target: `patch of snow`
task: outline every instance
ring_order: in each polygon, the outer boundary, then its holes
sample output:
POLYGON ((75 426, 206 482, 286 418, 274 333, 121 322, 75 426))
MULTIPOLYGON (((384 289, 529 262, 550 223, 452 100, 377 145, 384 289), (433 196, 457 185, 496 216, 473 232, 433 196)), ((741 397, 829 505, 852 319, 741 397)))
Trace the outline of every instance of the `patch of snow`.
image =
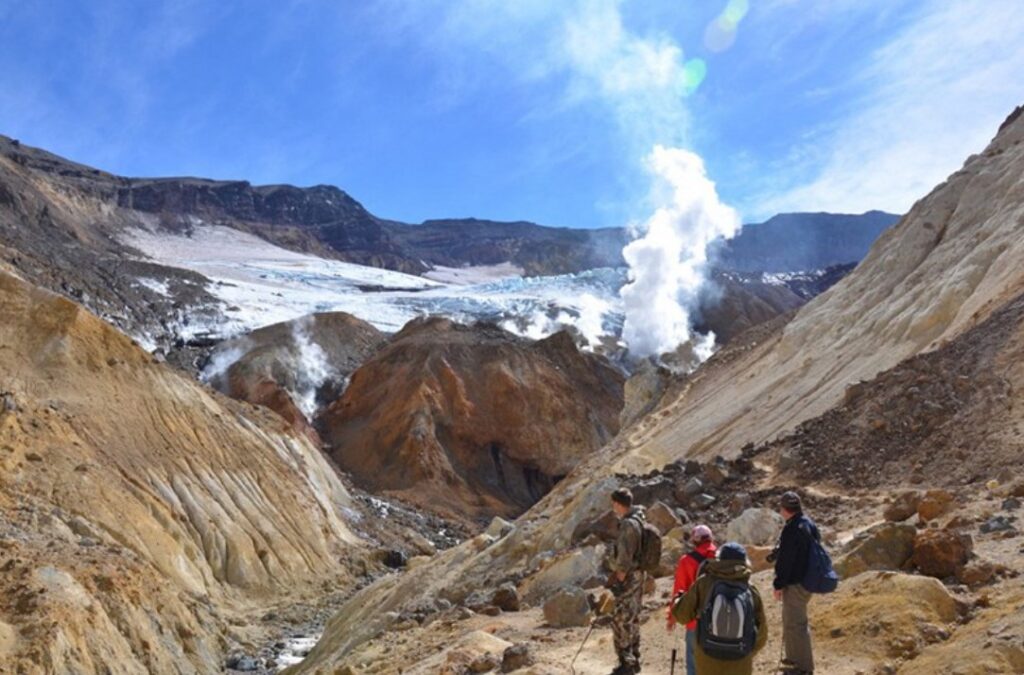
MULTIPOLYGON (((211 280, 206 289, 218 299, 218 304, 194 308, 166 321, 170 332, 187 341, 196 337, 229 338, 271 324, 321 312, 345 311, 387 332, 396 332, 412 319, 427 315, 445 316, 463 323, 490 321, 523 336, 539 339, 571 326, 594 348, 606 338, 618 340, 622 334, 624 311, 619 291, 628 281, 626 269, 601 268, 573 274, 538 277, 521 277, 522 270, 509 263, 458 269, 436 268, 431 279, 289 251, 248 233, 196 220, 189 235, 145 227, 125 232, 123 241, 162 264, 196 271, 211 280)), ((242 350, 217 354, 203 375, 209 381, 243 355, 242 350)))
POLYGON ((508 261, 495 265, 468 266, 459 268, 440 266, 435 266, 422 276, 436 281, 452 285, 475 285, 508 278, 516 278, 521 277, 525 274, 525 270, 508 261))
POLYGON ((149 289, 162 296, 169 297, 170 294, 167 282, 147 277, 138 277, 137 281, 140 285, 149 289))

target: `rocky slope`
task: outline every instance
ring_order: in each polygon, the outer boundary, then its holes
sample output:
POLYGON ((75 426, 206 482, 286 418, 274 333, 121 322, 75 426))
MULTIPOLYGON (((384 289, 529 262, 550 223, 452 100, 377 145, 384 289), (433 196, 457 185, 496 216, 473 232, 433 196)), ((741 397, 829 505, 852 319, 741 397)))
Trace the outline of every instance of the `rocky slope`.
POLYGON ((123 335, 67 299, 31 286, 7 270, 0 269, 0 534, 0 669, 26 673, 83 672, 205 673, 219 671, 228 648, 251 641, 258 631, 251 618, 276 602, 315 597, 326 589, 351 588, 355 582, 344 561, 357 562, 367 554, 348 522, 359 513, 356 505, 320 452, 267 411, 224 399, 158 362, 123 335))
MULTIPOLYGON (((448 654, 456 673, 465 655, 456 654, 455 637, 474 627, 516 639, 534 639, 542 665, 535 672, 550 672, 571 655, 558 647, 583 636, 545 630, 538 615, 465 624, 436 607, 426 612, 421 629, 393 624, 411 607, 438 600, 473 605, 473 591, 512 582, 522 591, 547 572, 569 585, 583 585, 595 574, 600 545, 577 537, 606 510, 609 490, 622 481, 656 481, 670 462, 723 455, 737 460, 720 464, 697 489, 706 489, 714 507, 702 516, 717 526, 732 507, 766 506, 803 471, 800 487, 837 552, 853 554, 892 500, 889 481, 929 487, 957 482, 956 491, 918 496, 936 507, 891 517, 896 521, 914 517, 907 557, 882 568, 915 570, 945 579, 945 587, 916 575, 868 572, 849 580, 840 593, 815 605, 815 619, 822 669, 829 673, 933 672, 938 662, 955 673, 1018 672, 1024 660, 1024 626, 1011 619, 1024 587, 1020 574, 1021 534, 1014 524, 1024 486, 1011 487, 1015 474, 971 462, 970 447, 953 449, 958 442, 998 441, 998 450, 981 458, 1019 465, 1024 442, 1012 399, 1024 383, 1010 361, 1016 355, 1017 299, 1024 291, 1024 119, 1017 113, 1007 120, 989 147, 922 200, 898 224, 883 235, 855 271, 791 318, 759 326, 727 346, 694 374, 663 387, 659 404, 610 444, 584 462, 500 538, 482 535, 399 577, 382 581, 360 593, 333 619, 319 645, 296 672, 326 672, 345 663, 368 672, 394 672, 417 662, 431 634, 446 636, 435 646, 448 654), (820 430, 839 429, 836 420, 870 427, 857 430, 832 463, 818 456, 831 450, 820 430), (764 450, 761 444, 791 433, 796 462, 764 450), (880 620, 875 603, 863 603, 864 592, 901 609, 892 622, 880 620), (895 421, 900 422, 884 452, 869 433, 895 421), (965 430, 954 436, 948 427, 982 419, 987 421, 976 437, 965 430), (836 493, 833 483, 863 479, 853 472, 879 475, 836 493), (939 462, 927 462, 928 439, 940 441, 939 462), (972 465, 947 476, 953 459, 972 465), (944 424, 936 423, 937 410, 925 400, 944 408, 944 424), (805 429, 811 443, 806 451, 798 449, 805 429), (886 413, 903 396, 898 416, 886 413), (900 461, 904 442, 911 461, 900 461)), ((666 650, 661 614, 656 601, 645 618, 645 635, 666 650)), ((699 513, 709 502, 688 492, 688 484, 668 482, 669 491, 699 513)), ((610 648, 596 645, 590 673, 611 667, 610 648)), ((776 632, 756 671, 772 672, 778 647, 776 632)))
POLYGON ((601 357, 579 351, 570 336, 562 332, 535 343, 489 325, 466 326, 435 318, 412 322, 353 375, 344 395, 327 408, 320 421, 334 460, 361 485, 372 490, 396 494, 413 503, 463 518, 517 515, 538 500, 583 459, 610 440, 618 430, 618 415, 622 407, 623 376, 601 357))

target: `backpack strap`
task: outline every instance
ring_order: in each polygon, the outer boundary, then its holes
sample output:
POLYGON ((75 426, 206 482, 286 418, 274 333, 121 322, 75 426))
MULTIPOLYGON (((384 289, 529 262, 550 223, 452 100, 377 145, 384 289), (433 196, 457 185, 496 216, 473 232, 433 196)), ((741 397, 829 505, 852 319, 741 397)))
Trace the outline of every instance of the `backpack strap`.
POLYGON ((699 571, 700 567, 708 557, 702 554, 696 550, 693 550, 687 553, 687 555, 697 562, 699 571))

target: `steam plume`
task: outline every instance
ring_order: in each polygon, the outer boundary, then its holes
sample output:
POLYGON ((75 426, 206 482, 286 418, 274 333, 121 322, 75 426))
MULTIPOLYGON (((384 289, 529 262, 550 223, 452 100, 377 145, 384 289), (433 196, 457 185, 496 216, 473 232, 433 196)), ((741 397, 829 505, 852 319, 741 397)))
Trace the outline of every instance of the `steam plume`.
MULTIPOLYGON (((668 203, 657 209, 641 228, 642 236, 624 247, 623 255, 630 268, 629 282, 621 291, 625 314, 623 338, 633 353, 640 356, 655 355, 669 352, 692 338, 690 312, 696 305, 698 294, 705 280, 706 250, 708 244, 718 237, 731 238, 741 225, 738 214, 719 200, 714 183, 707 177, 702 159, 690 151, 656 145, 647 160, 650 171, 668 187, 668 203)), ((701 355, 708 355, 705 338, 701 355)))

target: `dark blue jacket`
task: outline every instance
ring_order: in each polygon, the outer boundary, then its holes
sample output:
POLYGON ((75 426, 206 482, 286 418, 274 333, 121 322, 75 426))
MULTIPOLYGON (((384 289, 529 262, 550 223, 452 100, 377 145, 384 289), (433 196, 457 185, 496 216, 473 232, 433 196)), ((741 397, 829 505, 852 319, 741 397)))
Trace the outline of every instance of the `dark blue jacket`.
POLYGON ((820 534, 817 527, 813 521, 802 513, 798 513, 787 521, 781 533, 776 554, 774 588, 780 590, 790 585, 801 583, 806 575, 812 539, 820 542, 820 534))

